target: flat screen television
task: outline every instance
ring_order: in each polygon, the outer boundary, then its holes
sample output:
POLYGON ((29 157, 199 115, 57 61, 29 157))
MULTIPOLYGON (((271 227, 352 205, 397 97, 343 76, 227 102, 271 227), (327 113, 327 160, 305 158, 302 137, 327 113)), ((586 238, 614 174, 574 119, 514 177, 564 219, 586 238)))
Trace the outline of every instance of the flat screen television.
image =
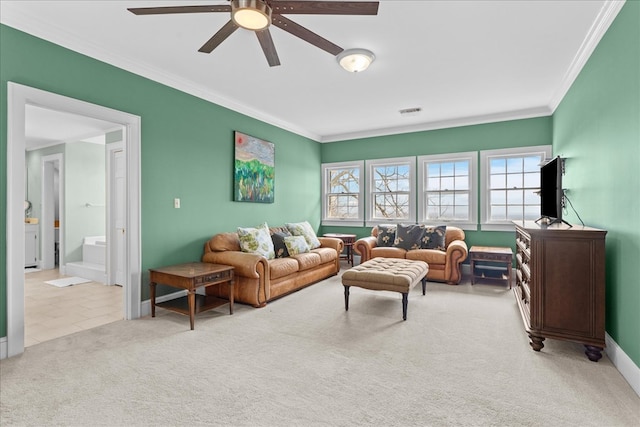
POLYGON ((568 223, 562 219, 563 207, 563 201, 564 195, 562 187, 563 165, 563 159, 558 156, 540 167, 540 195, 541 217, 539 220, 544 220, 545 223, 550 224, 558 222, 568 223))

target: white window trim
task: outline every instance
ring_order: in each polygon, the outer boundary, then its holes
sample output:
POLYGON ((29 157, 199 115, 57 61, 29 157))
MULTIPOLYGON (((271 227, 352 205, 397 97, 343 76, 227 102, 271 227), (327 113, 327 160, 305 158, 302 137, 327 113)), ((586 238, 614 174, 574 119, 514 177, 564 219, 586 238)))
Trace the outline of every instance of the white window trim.
POLYGON ((416 156, 409 157, 389 158, 384 159, 366 160, 366 174, 367 196, 368 197, 366 218, 366 226, 373 226, 383 224, 399 222, 404 223, 416 223, 416 156), (406 220, 386 219, 373 219, 372 217, 374 210, 374 198, 372 195, 374 192, 373 167, 389 165, 402 165, 407 164, 409 168, 410 193, 409 198, 409 218, 406 220))
POLYGON ((530 154, 541 154, 547 159, 552 157, 552 145, 540 145, 535 146, 511 148, 491 150, 485 150, 480 152, 481 164, 481 229, 483 231, 514 231, 514 224, 510 221, 489 221, 489 203, 490 199, 489 194, 489 163, 491 158, 496 157, 530 154))
POLYGON ((364 161, 350 161, 348 162, 342 162, 326 163, 322 164, 322 226, 363 226, 364 222, 365 196, 364 165, 364 161), (360 172, 359 193, 358 218, 341 219, 335 218, 327 218, 327 198, 328 182, 329 176, 328 171, 336 169, 348 169, 350 168, 358 168, 360 172))
POLYGON ((431 155, 418 156, 418 192, 417 196, 418 202, 418 214, 417 218, 419 223, 426 223, 425 216, 424 202, 425 184, 425 164, 429 162, 436 162, 468 160, 470 165, 469 171, 470 177, 470 218, 466 221, 447 221, 437 220, 438 224, 452 225, 467 230, 476 231, 478 228, 478 179, 477 172, 478 154, 476 150, 472 152, 450 153, 431 155))

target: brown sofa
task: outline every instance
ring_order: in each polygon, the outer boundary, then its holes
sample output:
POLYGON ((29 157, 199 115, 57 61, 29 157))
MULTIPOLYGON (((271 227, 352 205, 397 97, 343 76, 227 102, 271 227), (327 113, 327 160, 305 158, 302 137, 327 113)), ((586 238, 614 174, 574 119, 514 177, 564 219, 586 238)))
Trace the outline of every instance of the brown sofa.
MULTIPOLYGON (((263 307, 270 301, 336 274, 340 271, 340 264, 339 255, 343 249, 342 239, 318 237, 322 246, 308 252, 284 258, 268 259, 262 256, 241 251, 237 232, 227 232, 214 235, 204 246, 203 262, 215 263, 235 266, 234 301, 249 304, 255 307, 263 307)), ((206 287, 207 294, 224 298, 228 298, 228 287, 222 286, 206 287)), ((284 227, 269 227, 271 233, 285 229, 284 227)))
POLYGON ((444 282, 451 284, 458 284, 462 277, 461 264, 467 257, 468 251, 466 243, 464 230, 451 226, 446 226, 445 241, 446 251, 435 249, 413 249, 408 251, 397 247, 377 247, 378 226, 374 226, 371 231, 371 236, 358 239, 354 245, 355 252, 361 255, 361 263, 376 257, 395 258, 401 258, 426 261, 429 266, 427 277, 428 280, 444 282))

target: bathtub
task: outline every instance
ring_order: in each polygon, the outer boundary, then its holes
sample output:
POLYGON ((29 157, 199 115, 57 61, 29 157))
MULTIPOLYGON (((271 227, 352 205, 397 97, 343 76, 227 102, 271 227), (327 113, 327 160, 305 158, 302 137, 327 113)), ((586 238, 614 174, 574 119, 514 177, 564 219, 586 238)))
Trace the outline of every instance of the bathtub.
POLYGON ((107 283, 106 266, 106 240, 105 236, 88 236, 83 239, 82 252, 82 261, 78 262, 70 262, 65 265, 66 275, 76 276, 88 279, 105 284, 107 283))
POLYGON ((106 240, 105 236, 90 236, 83 239, 82 252, 82 258, 83 262, 88 263, 102 265, 106 265, 106 240))

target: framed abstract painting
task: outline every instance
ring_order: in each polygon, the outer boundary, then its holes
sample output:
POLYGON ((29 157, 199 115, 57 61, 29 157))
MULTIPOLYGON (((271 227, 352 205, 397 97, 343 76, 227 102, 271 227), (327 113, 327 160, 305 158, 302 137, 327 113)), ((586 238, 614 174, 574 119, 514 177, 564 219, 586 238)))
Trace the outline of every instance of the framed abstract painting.
POLYGON ((234 179, 234 201, 265 203, 273 203, 275 190, 275 151, 274 144, 240 132, 234 131, 235 148, 234 179))

